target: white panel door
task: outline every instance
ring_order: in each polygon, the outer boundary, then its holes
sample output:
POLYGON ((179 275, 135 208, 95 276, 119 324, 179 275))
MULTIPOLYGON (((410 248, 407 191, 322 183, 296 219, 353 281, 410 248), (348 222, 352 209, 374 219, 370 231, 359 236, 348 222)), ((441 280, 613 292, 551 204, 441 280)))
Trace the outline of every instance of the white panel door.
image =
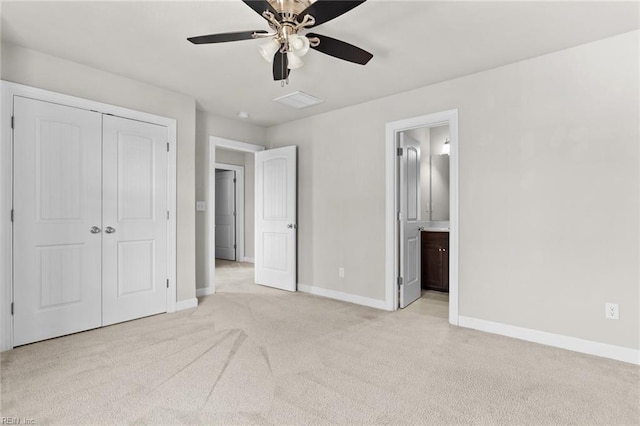
POLYGON ((228 170, 215 170, 215 234, 215 257, 228 260, 236 261, 236 237, 235 233, 236 223, 235 176, 235 172, 228 170))
POLYGON ((14 221, 13 225, 14 245, 13 249, 14 293, 14 346, 98 327, 101 321, 101 114, 84 110, 18 97, 14 97, 15 124, 13 149, 14 157, 14 221))
POLYGON ((276 149, 262 151, 255 154, 256 168, 255 193, 255 206, 256 214, 255 281, 259 284, 290 291, 296 291, 296 263, 297 259, 296 236, 297 225, 296 220, 297 215, 296 196, 297 177, 296 172, 296 146, 290 146, 276 149))
POLYGON ((400 145, 403 151, 400 157, 400 235, 401 239, 400 250, 400 274, 402 281, 400 288, 400 307, 404 308, 421 296, 421 268, 420 201, 420 142, 400 132, 400 145))
POLYGON ((103 123, 103 276, 103 326, 167 311, 167 281, 167 144, 168 136, 166 127, 112 116, 105 115, 103 123))

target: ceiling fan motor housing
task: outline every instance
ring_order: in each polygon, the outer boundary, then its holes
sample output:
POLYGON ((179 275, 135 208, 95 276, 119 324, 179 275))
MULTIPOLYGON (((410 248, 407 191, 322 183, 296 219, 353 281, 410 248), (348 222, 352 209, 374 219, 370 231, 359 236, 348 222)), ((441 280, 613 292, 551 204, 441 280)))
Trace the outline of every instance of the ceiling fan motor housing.
POLYGON ((283 17, 283 20, 289 19, 293 19, 304 10, 310 6, 314 2, 309 0, 267 0, 270 5, 283 17))

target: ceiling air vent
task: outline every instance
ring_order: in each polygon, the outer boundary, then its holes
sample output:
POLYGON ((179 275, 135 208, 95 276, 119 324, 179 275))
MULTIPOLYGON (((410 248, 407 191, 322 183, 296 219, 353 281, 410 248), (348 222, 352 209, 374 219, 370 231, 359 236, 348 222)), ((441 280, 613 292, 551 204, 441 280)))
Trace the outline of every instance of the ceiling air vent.
POLYGON ((320 99, 300 91, 294 92, 274 99, 274 101, 290 107, 296 109, 300 109, 315 105, 324 102, 320 99))

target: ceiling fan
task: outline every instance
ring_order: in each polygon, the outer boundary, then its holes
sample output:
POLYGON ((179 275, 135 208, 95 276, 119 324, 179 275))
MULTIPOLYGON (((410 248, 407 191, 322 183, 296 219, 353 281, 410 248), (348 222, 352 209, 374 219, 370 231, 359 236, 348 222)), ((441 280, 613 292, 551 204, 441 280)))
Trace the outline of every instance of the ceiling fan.
POLYGON ((248 6, 267 20, 272 31, 257 30, 215 34, 192 37, 186 39, 195 44, 206 44, 255 39, 269 39, 266 43, 259 46, 259 51, 268 62, 273 62, 273 77, 275 81, 287 80, 291 69, 300 68, 303 64, 301 57, 305 55, 310 48, 337 58, 359 64, 364 65, 373 57, 371 53, 343 41, 315 33, 308 33, 304 34, 307 30, 336 18, 365 2, 365 0, 241 0, 248 6))

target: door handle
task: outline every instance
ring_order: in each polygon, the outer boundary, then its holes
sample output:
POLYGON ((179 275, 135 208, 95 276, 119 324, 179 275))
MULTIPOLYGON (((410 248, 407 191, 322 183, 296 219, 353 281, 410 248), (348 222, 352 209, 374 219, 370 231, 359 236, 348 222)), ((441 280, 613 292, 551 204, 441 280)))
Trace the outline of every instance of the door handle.
POLYGON ((297 229, 297 225, 293 224, 289 224, 288 223, 287 228, 292 229, 297 229))
POLYGON ((92 226, 90 230, 90 231, 92 234, 96 234, 101 232, 101 229, 100 228, 96 226, 92 226))
POLYGON ((112 227, 109 226, 105 228, 105 233, 110 234, 114 233, 116 230, 112 227))

